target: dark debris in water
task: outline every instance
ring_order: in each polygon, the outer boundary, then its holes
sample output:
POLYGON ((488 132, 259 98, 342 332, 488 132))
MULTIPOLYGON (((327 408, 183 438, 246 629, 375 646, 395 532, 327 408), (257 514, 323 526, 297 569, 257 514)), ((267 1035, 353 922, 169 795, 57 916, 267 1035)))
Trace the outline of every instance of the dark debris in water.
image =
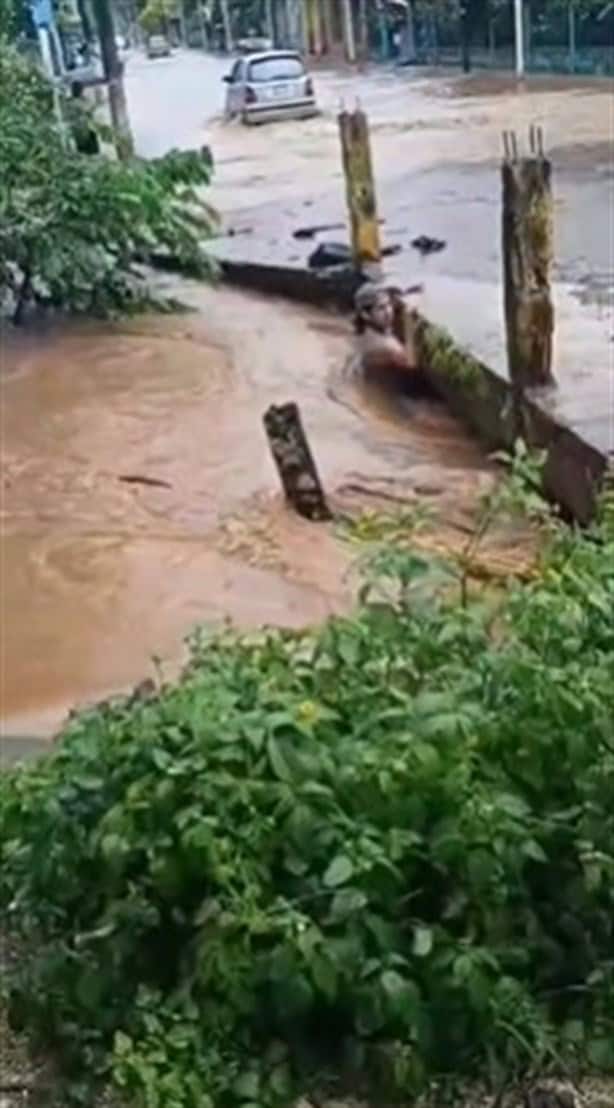
POLYGON ((413 248, 419 251, 422 255, 426 255, 442 251, 446 245, 445 241, 422 234, 412 240, 411 244, 413 248))

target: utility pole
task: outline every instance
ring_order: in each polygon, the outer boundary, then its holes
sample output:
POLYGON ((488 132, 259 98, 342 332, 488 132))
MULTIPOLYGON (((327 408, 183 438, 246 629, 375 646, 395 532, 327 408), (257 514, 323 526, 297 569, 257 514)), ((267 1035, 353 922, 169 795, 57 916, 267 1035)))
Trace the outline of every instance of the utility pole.
POLYGON ((103 70, 108 89, 109 105, 112 126, 115 134, 115 144, 118 157, 124 161, 134 156, 134 146, 130 126, 123 79, 123 67, 117 48, 113 15, 109 0, 93 0, 93 10, 100 43, 103 70))
POLYGON ((209 47, 209 44, 205 12, 202 0, 197 0, 197 12, 199 21, 201 36, 201 46, 204 51, 208 51, 209 47))
POLYGON ((353 17, 352 5, 351 0, 340 0, 342 9, 342 14, 344 33, 345 50, 347 61, 351 64, 356 63, 356 46, 353 17))
POLYGON ((321 57, 323 50, 322 21, 321 17, 320 0, 309 0, 307 29, 307 51, 311 47, 312 53, 317 57, 321 57))
POLYGON ((514 0, 514 23, 516 75, 519 79, 524 76, 525 72, 524 33, 523 8, 523 0, 514 0))

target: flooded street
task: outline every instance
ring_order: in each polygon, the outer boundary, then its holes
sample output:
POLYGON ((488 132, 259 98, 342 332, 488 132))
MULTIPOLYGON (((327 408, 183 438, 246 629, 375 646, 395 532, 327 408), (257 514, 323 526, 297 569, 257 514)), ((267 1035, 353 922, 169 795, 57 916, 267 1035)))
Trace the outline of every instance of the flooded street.
MULTIPOLYGON (((518 86, 512 78, 483 74, 465 77, 452 70, 434 75, 421 70, 374 68, 367 73, 316 71, 316 86, 323 115, 311 121, 249 128, 222 120, 227 60, 190 53, 153 63, 136 58, 128 69, 128 90, 137 145, 144 154, 158 154, 172 145, 196 147, 209 142, 217 164, 211 198, 228 222, 236 227, 262 226, 265 205, 270 205, 270 230, 287 213, 294 225, 325 222, 320 216, 338 216, 345 204, 336 115, 342 104, 352 109, 358 100, 369 116, 380 213, 386 220, 385 237, 408 248, 412 238, 422 232, 446 240, 447 250, 428 260, 428 272, 462 279, 500 280, 500 164, 503 129, 516 128, 521 146, 526 145, 531 122, 543 126, 546 148, 553 161, 556 222, 555 277, 565 282, 612 281, 614 177, 614 81, 532 77, 518 86)), ((421 259, 415 258, 416 269, 422 273, 421 259)))
MULTIPOLYGON (((462 528, 492 473, 481 452, 444 410, 422 402, 408 412, 400 402, 365 392, 346 375, 352 339, 348 321, 245 293, 178 283, 171 291, 192 306, 190 314, 142 318, 121 324, 75 322, 5 335, 2 354, 2 615, 1 714, 6 734, 51 734, 70 707, 127 687, 150 673, 154 656, 170 673, 180 660, 183 638, 197 621, 232 619, 243 627, 267 623, 300 626, 348 606, 353 589, 347 573, 353 556, 332 527, 305 523, 285 511, 262 428, 262 415, 269 403, 295 400, 300 406, 325 485, 336 507, 375 503, 378 491, 391 490, 390 501, 433 502, 449 525, 462 528)), ((596 84, 563 92, 545 85, 522 96, 513 89, 465 83, 382 73, 372 78, 324 74, 318 78, 325 115, 311 123, 250 130, 220 122, 224 61, 180 54, 165 62, 134 61, 127 71, 131 113, 139 150, 151 156, 178 146, 212 145, 217 167, 212 198, 228 222, 248 230, 252 211, 264 204, 291 223, 298 209, 305 222, 316 222, 333 195, 343 203, 335 113, 341 99, 352 105, 358 94, 370 114, 382 205, 402 219, 387 226, 389 235, 425 232, 454 239, 432 269, 457 280, 498 280, 498 182, 496 168, 502 127, 546 120, 548 143, 561 163, 559 272, 589 288, 592 274, 607 300, 611 267, 611 169, 606 156, 611 124, 610 86, 596 84), (580 195, 586 217, 577 221, 580 195)))
POLYGON ((54 729, 70 706, 128 686, 150 672, 154 655, 173 668, 180 658, 182 639, 197 621, 230 618, 245 626, 269 623, 296 626, 315 621, 348 604, 351 590, 346 574, 352 555, 339 541, 333 528, 305 523, 285 511, 260 421, 267 404, 294 398, 300 405, 326 487, 341 496, 345 485, 398 481, 405 496, 416 488, 439 502, 473 503, 488 476, 479 451, 444 412, 423 406, 410 418, 394 414, 395 405, 366 396, 344 378, 351 337, 345 321, 229 290, 186 286, 172 289, 197 309, 177 317, 146 317, 121 325, 80 323, 10 336, 4 347, 3 401, 4 405, 2 531, 3 612, 2 711, 5 732, 36 734, 54 729))

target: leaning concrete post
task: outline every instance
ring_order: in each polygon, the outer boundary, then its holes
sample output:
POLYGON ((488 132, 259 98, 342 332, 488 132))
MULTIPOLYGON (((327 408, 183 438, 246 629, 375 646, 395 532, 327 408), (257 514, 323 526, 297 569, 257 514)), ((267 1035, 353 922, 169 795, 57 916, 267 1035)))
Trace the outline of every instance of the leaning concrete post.
POLYGON ((550 287, 553 234, 553 205, 551 185, 551 163, 544 155, 541 128, 530 127, 530 157, 519 157, 515 133, 504 133, 504 160, 502 166, 503 200, 503 224, 504 300, 509 374, 512 382, 520 388, 552 384, 552 344, 554 325, 554 313, 550 287))
POLYGON ((327 504, 312 454, 303 428, 299 410, 295 403, 287 403, 280 406, 271 405, 264 415, 264 424, 272 454, 288 501, 300 515, 313 521, 332 519, 332 514, 327 504))
POLYGON ((381 258, 381 252, 370 144, 367 115, 359 109, 353 112, 342 111, 338 117, 351 230, 353 256, 356 267, 378 264, 381 258))

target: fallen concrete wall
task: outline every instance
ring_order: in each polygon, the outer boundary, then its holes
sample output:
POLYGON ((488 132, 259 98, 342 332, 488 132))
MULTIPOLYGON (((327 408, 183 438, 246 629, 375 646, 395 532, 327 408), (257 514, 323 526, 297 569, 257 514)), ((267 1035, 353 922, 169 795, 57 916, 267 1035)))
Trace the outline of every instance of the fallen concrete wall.
POLYGON ((556 419, 542 406, 539 391, 517 392, 508 380, 459 347, 445 330, 414 313, 414 341, 418 362, 436 390, 446 401, 453 412, 490 447, 509 449, 520 436, 531 446, 546 451, 544 474, 544 491, 570 517, 583 524, 588 523, 594 514, 599 491, 609 463, 608 457, 584 439, 579 432, 556 419))

